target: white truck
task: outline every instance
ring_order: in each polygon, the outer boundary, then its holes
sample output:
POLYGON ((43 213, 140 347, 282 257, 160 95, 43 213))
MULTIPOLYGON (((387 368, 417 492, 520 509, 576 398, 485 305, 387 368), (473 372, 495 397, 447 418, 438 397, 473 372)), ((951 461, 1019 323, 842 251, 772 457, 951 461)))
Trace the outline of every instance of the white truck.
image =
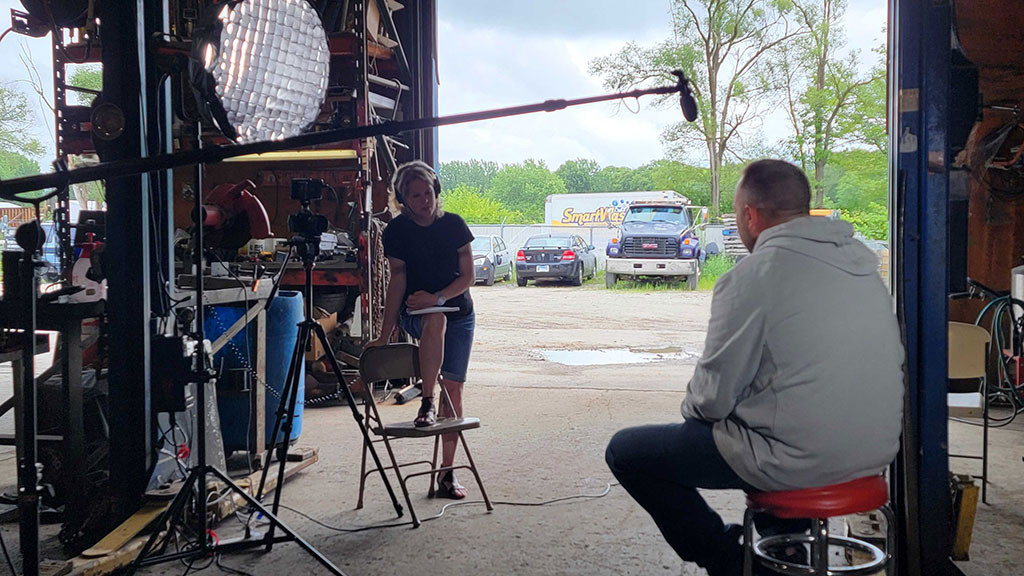
POLYGON ((548 195, 545 205, 545 225, 574 227, 600 225, 616 227, 621 223, 630 205, 637 202, 648 201, 686 201, 686 198, 673 191, 643 191, 639 192, 619 192, 562 194, 548 195))

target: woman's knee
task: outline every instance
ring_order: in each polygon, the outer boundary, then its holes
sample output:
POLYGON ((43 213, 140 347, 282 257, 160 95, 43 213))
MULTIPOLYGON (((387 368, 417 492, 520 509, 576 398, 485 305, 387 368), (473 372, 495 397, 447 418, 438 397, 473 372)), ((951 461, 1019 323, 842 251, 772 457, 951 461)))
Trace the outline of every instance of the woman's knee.
POLYGON ((443 334, 447 323, 446 317, 444 313, 431 313, 424 315, 422 322, 422 331, 424 335, 429 334, 443 334))

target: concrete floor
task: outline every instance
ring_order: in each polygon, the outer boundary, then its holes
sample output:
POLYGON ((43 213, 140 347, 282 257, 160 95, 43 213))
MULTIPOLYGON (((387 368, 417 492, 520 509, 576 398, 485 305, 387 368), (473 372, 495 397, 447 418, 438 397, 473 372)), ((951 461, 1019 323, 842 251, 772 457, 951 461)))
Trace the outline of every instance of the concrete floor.
MULTIPOLYGON (((578 289, 556 285, 524 288, 501 285, 473 289, 478 312, 478 328, 467 392, 466 414, 481 418, 484 427, 467 434, 492 501, 534 503, 565 496, 602 494, 612 480, 602 458, 606 442, 615 431, 626 426, 679 420, 678 406, 703 344, 710 301, 710 293, 607 291, 594 285, 578 289), (562 366, 542 359, 544 350, 586 350, 621 347, 670 355, 669 359, 652 363, 609 366, 562 366)), ((704 574, 694 566, 682 563, 661 538, 649 517, 617 486, 605 496, 536 507, 498 505, 493 513, 474 503, 449 507, 443 517, 414 530, 409 526, 356 533, 342 533, 317 524, 288 509, 285 520, 350 575, 415 575, 442 572, 456 574, 704 574)), ((319 446, 321 461, 286 484, 282 503, 332 527, 351 528, 397 521, 380 480, 369 484, 365 509, 354 510, 358 485, 360 437, 347 407, 307 408, 301 444, 319 446)), ((1022 471, 1024 420, 992 433, 990 504, 979 509, 971 562, 962 564, 967 575, 1018 575, 1024 552, 1019 544, 1024 522, 1024 475, 1022 471)), ((224 564, 256 574, 323 573, 295 544, 282 544, 269 553, 238 554, 223 558, 224 564)), ((730 522, 740 520, 744 499, 739 492, 713 492, 706 495, 730 522)), ((412 481, 413 502, 421 518, 436 515, 447 501, 426 499, 427 479, 412 481)), ((954 451, 980 448, 980 429, 954 423, 950 428, 954 451)), ((15 467, 9 453, 0 451, 0 489, 12 491, 15 467)), ((398 447, 405 460, 429 455, 430 443, 407 442, 398 447)), ((416 406, 383 405, 385 420, 412 419, 416 406)), ((181 574, 185 567, 171 564, 145 570, 146 574, 181 574)), ((230 520, 217 528, 222 538, 238 531, 239 523, 230 520)), ((474 501, 480 494, 468 473, 460 476, 474 501)), ((17 546, 14 524, 2 527, 9 546, 17 546)), ((0 372, 0 392, 9 386, 9 374, 0 372)), ((11 427, 9 416, 0 421, 0 429, 11 427)))

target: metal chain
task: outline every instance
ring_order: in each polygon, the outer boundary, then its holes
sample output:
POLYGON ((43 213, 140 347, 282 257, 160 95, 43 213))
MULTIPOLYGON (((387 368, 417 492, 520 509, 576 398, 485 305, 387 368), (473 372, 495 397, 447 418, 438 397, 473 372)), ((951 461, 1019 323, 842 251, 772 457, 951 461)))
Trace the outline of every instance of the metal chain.
POLYGON ((384 222, 377 218, 370 218, 370 240, 374 262, 371 269, 378 272, 375 277, 370 279, 370 287, 372 291, 373 317, 373 325, 371 330, 370 339, 376 339, 382 330, 383 325, 384 307, 387 289, 390 279, 390 269, 388 261, 384 254, 383 239, 384 222))

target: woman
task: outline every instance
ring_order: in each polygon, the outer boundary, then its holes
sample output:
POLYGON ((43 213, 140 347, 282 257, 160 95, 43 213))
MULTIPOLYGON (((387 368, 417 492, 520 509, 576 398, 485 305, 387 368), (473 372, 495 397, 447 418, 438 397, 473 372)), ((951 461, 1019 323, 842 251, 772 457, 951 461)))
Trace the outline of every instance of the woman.
MULTIPOLYGON (((462 417, 462 395, 473 339, 475 316, 469 288, 475 282, 471 246, 473 235, 461 217, 441 211, 439 179, 433 169, 422 161, 414 161, 399 166, 392 181, 396 197, 403 211, 388 224, 383 235, 384 250, 390 264, 391 278, 387 291, 381 336, 366 346, 386 346, 397 324, 419 341, 419 354, 423 395, 415 426, 428 426, 435 423, 438 412, 435 390, 438 384, 443 387, 452 403, 440 406, 440 417, 462 417), (455 308, 446 312, 420 312, 433 307, 455 308)), ((448 471, 440 478, 440 496, 456 499, 466 498, 466 490, 456 479, 453 471, 448 471)), ((442 467, 452 466, 458 439, 458 434, 447 434, 442 437, 442 467)))

